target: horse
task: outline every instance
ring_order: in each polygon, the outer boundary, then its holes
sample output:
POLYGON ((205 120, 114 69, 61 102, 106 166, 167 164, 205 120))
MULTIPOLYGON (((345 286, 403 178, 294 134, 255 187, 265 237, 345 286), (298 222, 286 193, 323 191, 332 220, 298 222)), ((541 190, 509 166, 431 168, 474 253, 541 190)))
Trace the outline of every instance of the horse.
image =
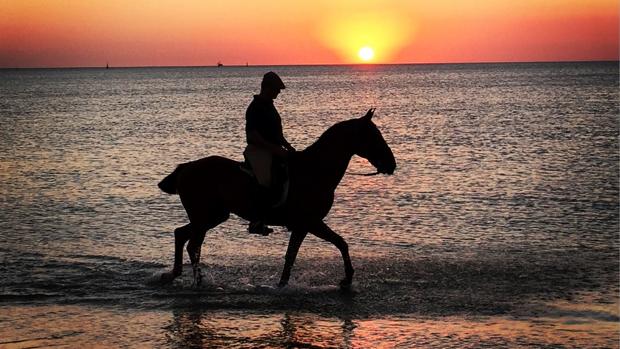
MULTIPOLYGON (((345 173, 352 156, 357 155, 368 160, 377 170, 376 174, 392 175, 397 167, 393 152, 372 120, 374 109, 370 109, 364 116, 340 122, 332 126, 320 136, 317 141, 302 151, 293 153, 288 160, 289 182, 289 193, 285 203, 269 212, 265 220, 268 225, 286 227, 291 233, 285 257, 285 263, 278 286, 283 287, 288 284, 292 267, 304 238, 310 233, 336 246, 343 257, 345 276, 339 286, 344 289, 351 287, 354 273, 346 241, 323 222, 333 203, 335 190, 345 173)), ((169 283, 182 273, 183 249, 186 243, 193 271, 194 285, 200 285, 202 278, 199 266, 201 248, 207 231, 226 221, 232 213, 248 221, 253 215, 251 192, 256 185, 255 179, 241 168, 242 163, 219 156, 211 156, 180 165, 157 185, 167 194, 178 194, 189 219, 189 223, 175 230, 174 266, 171 272, 162 274, 161 279, 163 283, 169 283)))

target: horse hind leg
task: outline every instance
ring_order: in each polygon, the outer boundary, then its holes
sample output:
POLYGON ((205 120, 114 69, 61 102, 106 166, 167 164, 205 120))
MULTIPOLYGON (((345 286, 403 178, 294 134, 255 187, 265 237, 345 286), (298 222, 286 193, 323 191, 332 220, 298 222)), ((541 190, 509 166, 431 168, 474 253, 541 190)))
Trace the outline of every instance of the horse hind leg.
POLYGON ((206 220, 202 217, 195 224, 193 220, 191 225, 195 228, 191 237, 187 245, 187 250, 192 266, 194 280, 193 281, 193 286, 199 287, 202 282, 202 275, 200 265, 201 248, 207 231, 215 227, 225 221, 229 218, 229 212, 222 212, 217 215, 211 215, 210 219, 206 220))
POLYGON ((208 229, 201 229, 194 237, 190 239, 187 245, 187 252, 189 256, 192 267, 193 275, 193 286, 200 286, 202 282, 202 274, 199 265, 200 260, 201 248, 205 236, 208 229))
POLYGON ((190 238, 192 234, 192 228, 190 224, 177 228, 174 233, 175 237, 175 247, 174 264, 173 268, 171 272, 162 274, 161 279, 163 283, 169 283, 182 274, 183 257, 183 249, 185 244, 190 238))

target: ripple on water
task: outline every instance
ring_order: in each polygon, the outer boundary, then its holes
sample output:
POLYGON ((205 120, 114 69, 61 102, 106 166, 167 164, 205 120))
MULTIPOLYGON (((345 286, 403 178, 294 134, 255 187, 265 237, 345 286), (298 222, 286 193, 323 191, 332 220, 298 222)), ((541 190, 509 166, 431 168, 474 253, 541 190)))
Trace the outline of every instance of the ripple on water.
MULTIPOLYGON (((603 316, 598 310, 567 310, 553 302, 596 304, 617 300, 619 247, 618 172, 618 66, 614 63, 533 64, 342 67, 277 67, 289 87, 276 101, 283 118, 286 137, 299 149, 309 146, 331 124, 363 114, 371 104, 378 108, 377 124, 396 156, 398 167, 394 176, 344 176, 327 223, 348 241, 356 272, 353 297, 342 297, 335 288, 343 272, 337 249, 311 236, 303 243, 288 291, 281 293, 260 286, 277 284, 289 234, 279 229, 267 239, 247 236, 244 221, 234 218, 208 233, 202 252, 207 283, 202 289, 192 290, 190 269, 172 287, 161 287, 149 281, 172 265, 173 229, 188 221, 177 197, 161 194, 155 184, 178 164, 214 153, 241 160, 244 111, 258 85, 265 67, 214 69, 205 68, 129 69, 102 71, 97 69, 0 71, 3 116, 0 137, 0 257, 2 307, 21 330, 7 330, 4 320, 0 338, 21 341, 28 346, 78 342, 162 346, 204 341, 227 342, 243 347, 248 339, 239 329, 251 329, 255 345, 303 346, 313 334, 319 346, 371 346, 383 342, 401 346, 475 347, 479 346, 618 347, 608 339, 617 336, 617 311, 603 316), (579 301, 584 291, 605 298, 597 301, 579 301)), ((362 173, 373 170, 366 161, 354 156, 349 171, 362 173)))
POLYGON ((246 348, 267 347, 319 347, 323 348, 422 347, 460 348, 505 347, 569 348, 618 347, 617 337, 609 334, 619 331, 620 327, 617 322, 583 318, 538 318, 534 321, 504 317, 447 317, 391 316, 383 318, 357 318, 345 316, 334 317, 296 311, 282 312, 224 311, 193 309, 178 309, 171 311, 156 311, 130 310, 107 306, 94 308, 86 306, 49 306, 41 307, 14 306, 3 307, 0 320, 0 344, 7 348, 42 346, 78 346, 84 343, 95 343, 102 346, 119 346, 178 347, 246 348), (6 316, 13 319, 11 326, 7 326, 6 316))

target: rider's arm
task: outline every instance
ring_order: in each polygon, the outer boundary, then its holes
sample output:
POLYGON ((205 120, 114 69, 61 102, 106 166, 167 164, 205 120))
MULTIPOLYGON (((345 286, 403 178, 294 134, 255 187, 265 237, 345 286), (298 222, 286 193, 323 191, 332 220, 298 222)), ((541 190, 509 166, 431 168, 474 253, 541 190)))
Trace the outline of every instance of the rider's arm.
POLYGON ((280 146, 274 144, 265 140, 258 131, 256 129, 248 131, 247 136, 247 140, 248 144, 252 144, 268 151, 272 153, 273 155, 281 157, 285 157, 288 155, 286 150, 280 146))
POLYGON ((287 151, 294 152, 296 151, 294 147, 287 141, 283 134, 282 129, 281 122, 280 124, 278 134, 279 142, 287 151))

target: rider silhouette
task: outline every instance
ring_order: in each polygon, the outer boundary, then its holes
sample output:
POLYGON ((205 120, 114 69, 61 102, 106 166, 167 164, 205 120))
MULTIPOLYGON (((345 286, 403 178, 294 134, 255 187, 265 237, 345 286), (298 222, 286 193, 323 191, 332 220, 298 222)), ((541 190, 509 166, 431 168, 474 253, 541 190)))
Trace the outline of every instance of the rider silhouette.
POLYGON ((281 118, 273 102, 285 85, 277 74, 270 71, 263 76, 260 93, 255 95, 246 112, 246 139, 248 144, 244 152, 244 157, 250 165, 259 185, 253 199, 255 218, 250 222, 248 229, 250 233, 265 235, 269 234, 272 230, 266 226, 263 220, 273 200, 274 192, 274 168, 278 168, 288 157, 295 150, 285 138, 283 134, 281 118))

